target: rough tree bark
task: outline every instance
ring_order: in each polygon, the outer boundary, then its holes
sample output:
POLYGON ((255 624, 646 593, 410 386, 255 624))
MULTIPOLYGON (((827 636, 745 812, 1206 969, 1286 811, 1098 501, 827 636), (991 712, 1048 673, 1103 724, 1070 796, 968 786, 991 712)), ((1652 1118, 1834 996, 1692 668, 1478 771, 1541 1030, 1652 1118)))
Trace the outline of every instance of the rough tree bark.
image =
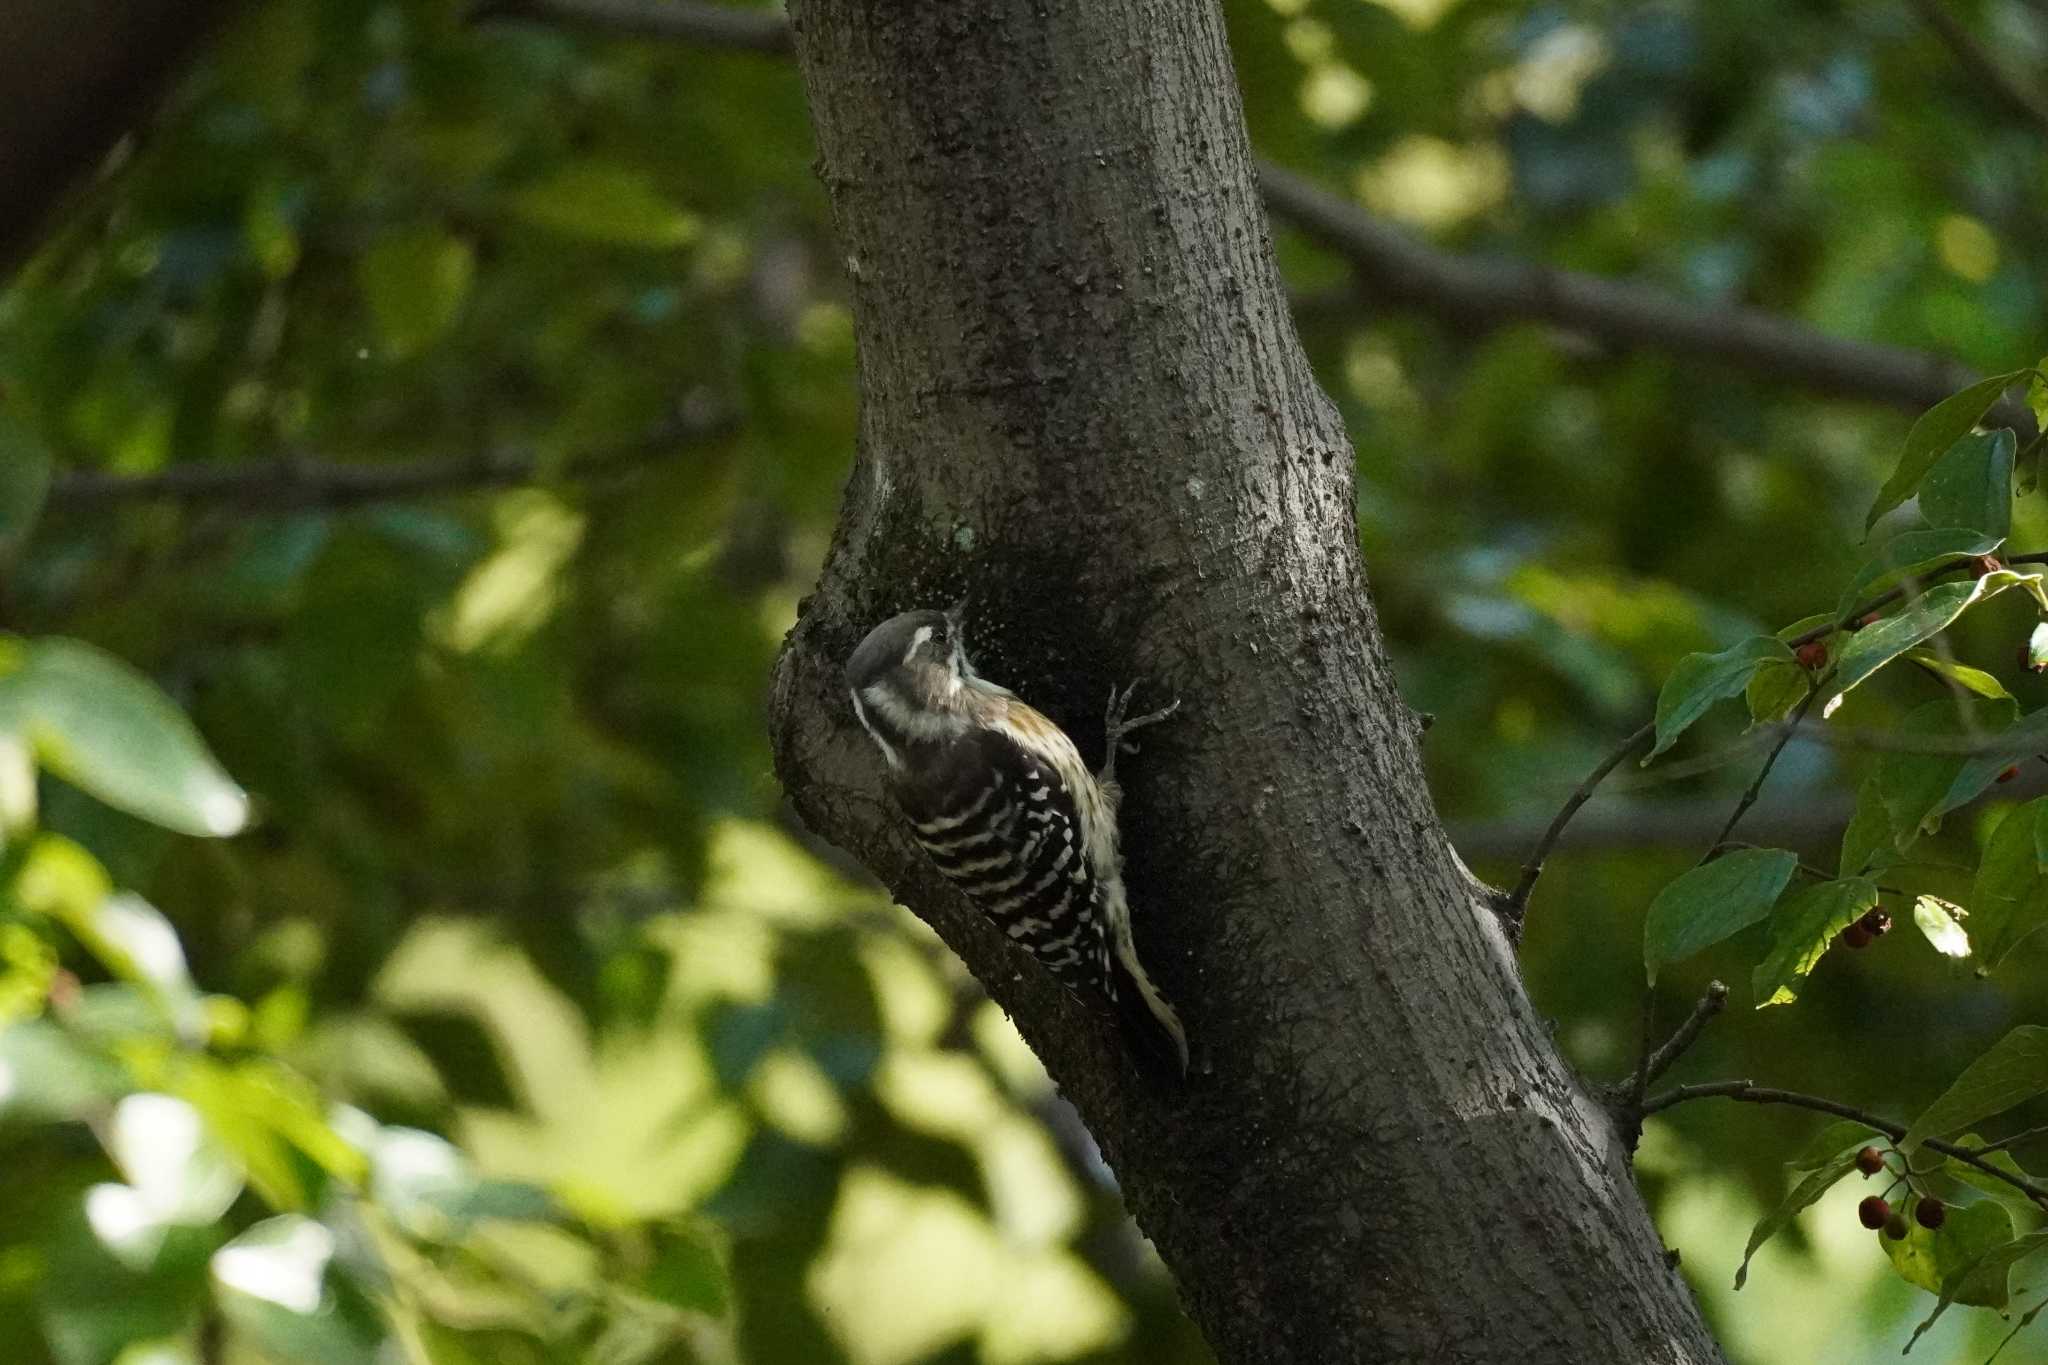
POLYGON ((1558 1056, 1522 990, 1504 937, 1447 844, 1422 777, 1415 718, 1396 693, 1357 556, 1351 450, 1293 335, 1262 216, 1219 10, 1213 0, 990 0, 970 6, 879 0, 798 0, 791 13, 854 299, 862 393, 861 443, 830 558, 778 665, 774 700, 778 769, 805 820, 861 858, 939 930, 1017 1023, 1091 1126, 1198 1323, 1227 1362, 1696 1362, 1720 1357, 1646 1216, 1610 1122, 1558 1056), (894 610, 946 604, 966 590, 979 663, 1099 747, 1099 714, 1112 682, 1138 678, 1186 703, 1127 766, 1127 845, 1142 949, 1181 1009, 1211 1069, 1182 1090, 1137 1075, 1107 1027, 1026 966, 924 864, 880 800, 880 769, 845 704, 839 668, 865 629, 894 610))

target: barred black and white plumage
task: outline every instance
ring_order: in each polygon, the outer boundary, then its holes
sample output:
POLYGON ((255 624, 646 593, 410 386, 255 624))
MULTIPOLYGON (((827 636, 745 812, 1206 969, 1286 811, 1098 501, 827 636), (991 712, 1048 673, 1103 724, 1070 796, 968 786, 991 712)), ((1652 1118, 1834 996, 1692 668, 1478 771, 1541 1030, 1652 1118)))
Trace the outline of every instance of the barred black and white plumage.
POLYGON ((1106 998, 1145 1048, 1186 1074, 1188 1055, 1184 1029, 1136 956, 1118 846, 1115 756, 1122 735, 1173 710, 1127 721, 1114 693, 1109 718, 1108 757, 1101 775, 1088 772, 1071 740, 1058 726, 1007 690, 978 677, 967 660, 957 620, 944 612, 922 611, 900 614, 871 631, 848 663, 847 678, 856 715, 885 758, 892 792, 919 843, 941 872, 1001 929, 1079 995, 1106 998))

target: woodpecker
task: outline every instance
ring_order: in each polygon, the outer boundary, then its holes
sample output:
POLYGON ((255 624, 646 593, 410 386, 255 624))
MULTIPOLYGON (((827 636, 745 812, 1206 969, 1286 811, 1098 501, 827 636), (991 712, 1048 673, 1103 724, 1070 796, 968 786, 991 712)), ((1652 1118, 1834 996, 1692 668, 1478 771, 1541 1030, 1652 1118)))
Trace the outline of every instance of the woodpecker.
POLYGON ((892 795, 930 860, 1012 941, 1028 949, 1059 981, 1083 998, 1106 999, 1143 1050, 1186 1076, 1189 1052, 1183 1025, 1141 964, 1136 953, 1118 843, 1116 757, 1128 733, 1171 716, 1179 702, 1138 718, 1125 717, 1132 690, 1112 690, 1106 720, 1107 757, 1100 773, 1090 773, 1066 732, 1007 689, 978 676, 967 658, 958 610, 905 612, 876 626, 851 655, 845 672, 855 715, 882 754, 892 795))

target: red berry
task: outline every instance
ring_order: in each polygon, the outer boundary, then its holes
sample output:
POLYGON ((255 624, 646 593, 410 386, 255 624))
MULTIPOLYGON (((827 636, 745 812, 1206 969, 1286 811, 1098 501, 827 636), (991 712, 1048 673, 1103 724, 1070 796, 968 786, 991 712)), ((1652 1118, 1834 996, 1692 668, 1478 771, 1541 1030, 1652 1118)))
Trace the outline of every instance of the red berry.
POLYGON ((1874 1195, 1864 1198, 1858 1205, 1859 1220, 1866 1229, 1876 1230, 1884 1227, 1891 1216, 1891 1209, 1888 1203, 1882 1196, 1874 1195))
POLYGON ((1864 1146, 1855 1157, 1855 1166, 1866 1178, 1876 1174, 1886 1168, 1882 1151, 1872 1146, 1864 1146))
POLYGON ((1910 1233, 1909 1224, 1903 1215, 1894 1213, 1885 1223, 1883 1229, 1884 1235, 1891 1240, 1897 1241, 1905 1239, 1910 1233))
POLYGON ((1878 610, 1872 610, 1858 620, 1858 628, 1874 625, 1882 619, 1882 612, 1878 610))
POLYGON ((1879 937, 1887 933, 1892 926, 1892 916, 1882 908, 1872 908, 1857 923, 1873 937, 1879 937))
POLYGON ((1800 665, 1812 672, 1824 666, 1827 660, 1827 647, 1822 641, 1816 640, 1799 646, 1795 653, 1795 657, 1800 665))
POLYGON ((1999 783, 2008 783, 2019 776, 2020 770, 2018 764, 2007 767, 1998 774, 1995 780, 1999 783))
POLYGON ((1857 950, 1865 948, 1873 941, 1874 935, 1859 922, 1850 925, 1841 932, 1840 940, 1848 949, 1857 950))
POLYGON ((1915 1217, 1921 1226, 1931 1230, 1939 1229, 1945 1221, 1946 1213, 1945 1205, 1938 1199, 1928 1197, 1920 1200, 1915 1208, 1915 1217))
POLYGON ((1971 571, 1973 577, 1980 578, 1988 574, 1999 571, 2005 566, 1993 555, 1983 555, 1975 558, 1972 562, 1971 571))

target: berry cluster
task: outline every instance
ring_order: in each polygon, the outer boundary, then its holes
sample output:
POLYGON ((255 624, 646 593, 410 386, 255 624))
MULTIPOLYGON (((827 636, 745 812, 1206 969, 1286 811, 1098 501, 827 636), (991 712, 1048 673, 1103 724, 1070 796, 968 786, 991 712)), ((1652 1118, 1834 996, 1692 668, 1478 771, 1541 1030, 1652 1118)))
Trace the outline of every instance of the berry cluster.
MULTIPOLYGON (((1880 1230, 1890 1240, 1902 1240, 1909 1235, 1910 1227, 1903 1209, 1895 1210, 1885 1195, 1869 1195, 1858 1204, 1858 1217, 1863 1226, 1874 1231, 1880 1230)), ((1914 1220, 1930 1231, 1937 1230, 1945 1224, 1947 1207, 1939 1198, 1923 1194, 1914 1199, 1910 1177, 1901 1174, 1892 1187, 1902 1182, 1907 1183, 1909 1203, 1914 1220)), ((1873 1146, 1864 1146, 1855 1156, 1855 1167, 1867 1178, 1889 1169, 1885 1153, 1873 1146)))

